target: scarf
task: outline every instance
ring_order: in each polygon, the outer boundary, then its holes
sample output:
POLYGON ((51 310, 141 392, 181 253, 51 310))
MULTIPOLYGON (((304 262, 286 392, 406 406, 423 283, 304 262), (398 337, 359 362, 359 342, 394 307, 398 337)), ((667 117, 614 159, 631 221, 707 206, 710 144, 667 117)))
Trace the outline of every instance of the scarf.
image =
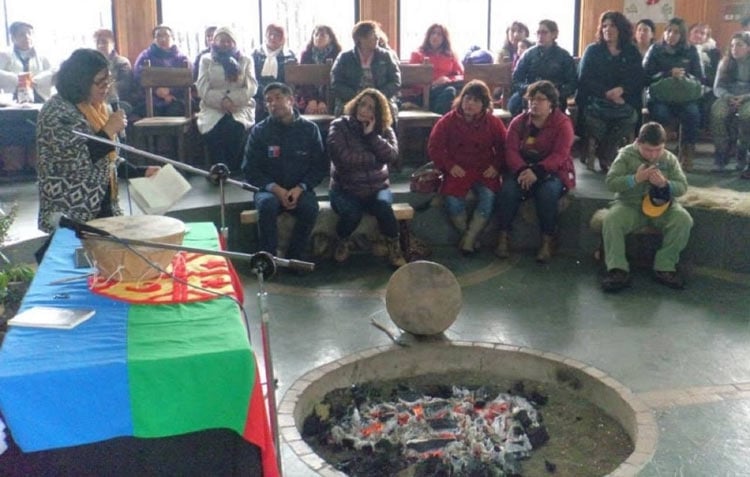
MULTIPOLYGON (((77 104, 77 108, 83 113, 92 130, 98 132, 103 128, 107 121, 110 113, 104 103, 95 106, 85 100, 77 104)), ((117 187, 116 166, 117 154, 114 150, 106 155, 109 165, 109 172, 111 196, 111 204, 117 204, 117 187)), ((110 135, 109 140, 116 140, 110 135)))
POLYGON ((261 75, 263 77, 269 77, 278 78, 278 62, 277 57, 282 51, 283 47, 278 48, 277 50, 269 51, 264 43, 260 49, 266 54, 266 58, 263 64, 261 75))
POLYGON ((225 77, 228 82, 235 82, 239 79, 240 65, 239 61, 240 59, 240 53, 236 48, 228 49, 224 49, 218 48, 212 45, 211 50, 212 59, 222 65, 224 71, 225 77))
POLYGON ((330 44, 323 49, 319 49, 314 47, 312 49, 312 59, 314 64, 322 64, 326 62, 327 57, 333 50, 333 45, 330 44))
POLYGON ((20 50, 14 46, 14 53, 21 63, 23 68, 23 72, 30 72, 30 59, 36 55, 35 50, 32 48, 28 50, 20 50))
MULTIPOLYGON (((168 50, 164 50, 157 45, 156 43, 152 43, 149 48, 149 56, 154 59, 168 60, 177 57, 179 53, 176 45, 172 45, 168 50)), ((151 65, 154 66, 160 66, 158 65, 151 65)))

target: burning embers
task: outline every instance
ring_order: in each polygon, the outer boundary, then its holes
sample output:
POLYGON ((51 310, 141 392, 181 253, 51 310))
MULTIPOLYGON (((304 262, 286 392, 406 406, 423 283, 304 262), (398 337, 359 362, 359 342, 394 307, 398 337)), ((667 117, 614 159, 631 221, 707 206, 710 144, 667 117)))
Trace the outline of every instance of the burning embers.
POLYGON ((316 437, 321 444, 333 445, 353 451, 348 458, 338 463, 336 468, 351 475, 392 475, 407 467, 415 465, 415 475, 514 475, 520 473, 521 460, 529 457, 532 450, 545 443, 549 436, 536 407, 546 402, 546 397, 536 393, 525 397, 522 385, 516 386, 512 392, 501 392, 490 387, 470 389, 454 386, 433 386, 418 390, 397 385, 387 396, 369 384, 329 393, 323 403, 316 406, 313 414, 306 419, 303 432, 305 438, 316 437))

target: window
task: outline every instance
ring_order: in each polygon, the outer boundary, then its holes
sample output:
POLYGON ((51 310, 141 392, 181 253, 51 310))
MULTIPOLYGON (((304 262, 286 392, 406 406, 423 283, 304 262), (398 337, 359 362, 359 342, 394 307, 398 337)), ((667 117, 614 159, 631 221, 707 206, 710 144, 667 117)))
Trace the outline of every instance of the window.
POLYGON ((464 0, 460 1, 450 0, 401 0, 399 16, 401 20, 399 37, 400 55, 402 59, 408 60, 412 51, 417 50, 422 43, 426 32, 429 26, 434 23, 439 23, 445 25, 450 34, 453 50, 461 60, 472 45, 476 45, 486 48, 488 41, 487 37, 488 13, 488 0, 464 0), (430 12, 428 16, 425 12, 430 12))
MULTIPOLYGON (((70 2, 55 0, 2 0, 3 12, 8 16, 4 19, 7 26, 16 21, 23 21, 34 25, 34 46, 41 55, 45 56, 54 64, 58 64, 63 60, 70 56, 73 50, 83 47, 95 48, 93 34, 97 29, 104 28, 112 29, 112 11, 111 0, 76 0, 74 7, 70 2)), ((6 38, 8 46, 12 45, 8 31, 6 38)))
POLYGON ((168 26, 173 30, 175 37, 174 42, 184 54, 192 60, 205 48, 204 37, 204 31, 207 26, 228 26, 235 32, 238 48, 248 56, 258 44, 258 31, 259 19, 257 2, 248 0, 243 1, 229 0, 211 0, 209 8, 197 8, 192 4, 188 4, 183 0, 161 0, 162 23, 168 26))
POLYGON ((325 0, 320 2, 307 0, 264 0, 262 4, 263 33, 269 23, 278 24, 285 29, 287 40, 286 46, 292 50, 299 58, 310 39, 315 25, 323 24, 331 27, 344 50, 352 49, 351 31, 355 21, 355 0, 325 0))
POLYGON ((575 56, 576 47, 574 41, 575 16, 576 0, 526 0, 522 2, 510 2, 503 0, 492 0, 490 45, 493 51, 499 51, 504 43, 506 28, 514 21, 521 21, 529 28, 531 41, 535 43, 538 22, 546 18, 554 21, 558 24, 559 34, 557 40, 557 44, 575 56))

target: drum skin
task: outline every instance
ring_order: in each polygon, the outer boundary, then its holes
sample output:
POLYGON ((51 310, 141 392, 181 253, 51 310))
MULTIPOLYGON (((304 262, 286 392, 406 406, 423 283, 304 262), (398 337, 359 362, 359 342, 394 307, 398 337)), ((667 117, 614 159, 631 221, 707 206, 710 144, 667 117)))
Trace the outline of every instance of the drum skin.
POLYGON ((462 293, 459 283, 451 271, 443 265, 428 261, 416 261, 406 264, 395 271, 389 280, 386 292, 386 308, 392 320, 398 327, 415 335, 435 335, 444 332, 455 322, 462 305, 462 293))
MULTIPOLYGON (((87 238, 81 241, 90 261, 97 269, 100 278, 128 282, 137 282, 158 277, 162 271, 155 267, 154 264, 164 271, 168 267, 177 251, 143 246, 130 246, 110 241, 87 238), (136 253, 129 248, 135 249, 136 253)), ((88 225, 105 230, 117 238, 148 241, 176 245, 181 245, 186 231, 185 224, 180 220, 165 216, 144 215, 140 216, 120 216, 97 219, 87 222, 88 225)))

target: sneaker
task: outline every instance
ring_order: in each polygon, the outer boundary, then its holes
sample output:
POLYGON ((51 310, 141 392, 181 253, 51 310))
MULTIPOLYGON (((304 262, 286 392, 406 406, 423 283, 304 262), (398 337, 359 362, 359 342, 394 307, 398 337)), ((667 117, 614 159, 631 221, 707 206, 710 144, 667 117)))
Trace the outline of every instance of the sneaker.
POLYGON ((683 289, 685 286, 684 280, 682 278, 677 272, 673 271, 654 271, 654 279, 659 283, 668 287, 675 289, 683 289))
POLYGON ((630 286, 630 276, 628 272, 624 270, 615 268, 607 271, 607 273, 601 283, 602 289, 607 292, 615 292, 630 286))

